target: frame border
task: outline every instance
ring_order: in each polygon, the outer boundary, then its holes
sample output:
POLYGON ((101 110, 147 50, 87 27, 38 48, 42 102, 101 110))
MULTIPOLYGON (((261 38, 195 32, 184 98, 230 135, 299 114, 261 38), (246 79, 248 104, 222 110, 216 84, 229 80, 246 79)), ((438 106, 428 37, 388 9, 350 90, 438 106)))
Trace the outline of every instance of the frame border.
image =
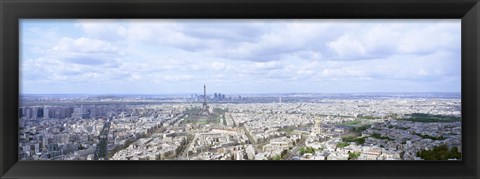
POLYGON ((480 5, 479 0, 311 0, 179 0, 96 0, 0 0, 0 59, 0 178, 106 178, 110 177, 121 178, 152 178, 156 177, 167 178, 473 178, 480 178, 480 110, 479 106, 480 98, 480 5), (267 19, 286 18, 304 18, 308 19, 321 18, 337 19, 341 18, 356 19, 382 18, 380 19, 461 18, 462 46, 462 129, 463 161, 330 161, 326 162, 310 161, 147 161, 18 161, 18 138, 18 131, 17 112, 18 108, 19 54, 19 20, 23 18, 62 18, 66 19, 81 18, 230 18, 263 18, 267 19))

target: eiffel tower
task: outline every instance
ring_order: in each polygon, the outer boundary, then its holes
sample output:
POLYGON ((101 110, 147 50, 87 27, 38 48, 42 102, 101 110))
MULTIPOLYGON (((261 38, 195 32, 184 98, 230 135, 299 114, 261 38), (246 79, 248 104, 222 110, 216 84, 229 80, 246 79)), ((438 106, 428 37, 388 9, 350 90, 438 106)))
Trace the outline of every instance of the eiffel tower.
POLYGON ((206 92, 206 86, 204 83, 204 97, 203 95, 204 99, 204 103, 203 101, 202 109, 208 109, 207 103, 206 92))
POLYGON ((204 94, 203 98, 204 96, 204 101, 202 106, 201 115, 209 115, 209 110, 207 104, 206 90, 206 86, 204 83, 204 94))

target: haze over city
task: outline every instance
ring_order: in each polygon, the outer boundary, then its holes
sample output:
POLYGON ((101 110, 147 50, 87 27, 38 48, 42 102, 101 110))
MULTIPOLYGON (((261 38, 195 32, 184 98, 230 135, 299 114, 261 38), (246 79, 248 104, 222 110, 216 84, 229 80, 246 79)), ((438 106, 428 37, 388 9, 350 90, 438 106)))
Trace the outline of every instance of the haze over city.
POLYGON ((209 91, 231 94, 266 93, 351 93, 374 92, 460 92, 460 20, 259 20, 43 20, 25 19, 21 21, 20 94, 155 94, 184 93, 201 94, 203 84, 208 84, 209 91))

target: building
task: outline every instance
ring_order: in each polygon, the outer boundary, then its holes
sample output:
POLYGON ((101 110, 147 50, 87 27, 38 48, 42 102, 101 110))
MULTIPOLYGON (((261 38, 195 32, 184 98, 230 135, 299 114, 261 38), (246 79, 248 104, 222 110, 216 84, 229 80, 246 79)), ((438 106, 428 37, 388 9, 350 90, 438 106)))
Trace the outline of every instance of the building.
MULTIPOLYGON (((90 113, 88 113, 87 109, 82 106, 80 107, 74 108, 73 113, 71 115, 72 118, 82 119, 90 117, 90 113)), ((62 117, 65 118, 67 114, 66 114, 66 110, 62 110, 62 117), (64 111, 65 113, 63 113, 64 111)))
POLYGON ((314 121, 314 125, 311 130, 311 135, 315 135, 314 136, 322 134, 323 132, 321 125, 321 119, 318 117, 316 117, 314 121))
POLYGON ((49 107, 45 107, 43 110, 43 118, 50 118, 50 108, 49 107))

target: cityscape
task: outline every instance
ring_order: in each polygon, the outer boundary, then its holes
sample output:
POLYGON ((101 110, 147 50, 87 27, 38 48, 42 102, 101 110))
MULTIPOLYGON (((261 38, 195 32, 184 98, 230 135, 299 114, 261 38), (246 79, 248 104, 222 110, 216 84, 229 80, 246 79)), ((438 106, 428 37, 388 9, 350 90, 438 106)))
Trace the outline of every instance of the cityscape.
POLYGON ((20 19, 19 95, 18 118, 19 129, 18 160, 281 160, 462 160, 461 27, 461 19, 42 19, 20 19))
POLYGON ((300 94, 240 95, 235 96, 219 93, 207 93, 204 85, 204 94, 157 96, 136 96, 46 95, 22 96, 22 106, 19 110, 20 122, 20 137, 19 156, 21 160, 456 160, 461 159, 461 102, 459 93, 396 93, 374 94, 300 94), (447 147, 447 154, 435 155, 428 152, 441 149, 447 147))

